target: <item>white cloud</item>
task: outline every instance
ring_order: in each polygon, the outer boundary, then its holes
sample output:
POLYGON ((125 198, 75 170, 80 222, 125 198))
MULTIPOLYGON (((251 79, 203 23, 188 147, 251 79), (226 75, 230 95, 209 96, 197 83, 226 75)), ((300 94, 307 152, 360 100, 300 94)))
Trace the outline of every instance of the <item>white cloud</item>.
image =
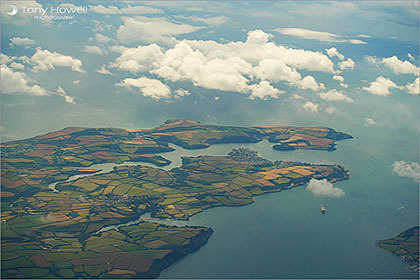
POLYGON ((338 64, 340 69, 343 70, 348 69, 346 68, 353 69, 354 69, 355 63, 351 58, 348 59, 344 61, 338 63, 340 64, 338 64))
POLYGON ((393 57, 383 58, 380 62, 389 68, 396 74, 410 74, 419 75, 419 68, 408 61, 403 61, 399 60, 397 56, 391 56, 393 57))
POLYGON ((57 95, 61 96, 65 99, 66 103, 75 104, 74 99, 73 97, 68 96, 64 90, 61 86, 59 86, 56 92, 57 95))
POLYGON ((259 84, 251 85, 251 95, 248 97, 251 99, 259 98, 260 99, 267 100, 271 98, 278 98, 278 95, 284 93, 284 91, 278 89, 271 86, 269 82, 265 81, 261 81, 259 84))
POLYGON ((420 90, 419 88, 420 80, 418 76, 413 82, 414 83, 408 83, 405 87, 409 94, 415 95, 419 95, 420 94, 420 90))
POLYGON ((378 58, 373 56, 366 56, 364 57, 367 62, 374 65, 377 65, 379 62, 378 58))
POLYGON ((91 22, 95 25, 91 28, 92 32, 109 32, 114 31, 115 27, 111 24, 106 23, 106 22, 93 19, 91 19, 91 22))
POLYGON ((239 41, 235 42, 220 43, 213 41, 182 40, 173 46, 165 49, 156 44, 143 45, 133 48, 118 46, 111 47, 110 50, 122 54, 109 65, 111 67, 132 73, 150 73, 169 81, 189 81, 195 86, 211 89, 244 93, 257 93, 259 88, 254 85, 264 81, 271 83, 282 81, 296 88, 318 91, 325 89, 324 84, 318 83, 312 75, 302 76, 297 69, 334 73, 333 63, 326 55, 319 52, 287 48, 268 41, 271 35, 259 30, 249 31, 246 42, 239 41))
POLYGON ((219 26, 225 23, 228 19, 226 16, 222 16, 208 17, 202 17, 192 16, 188 17, 184 17, 194 22, 204 23, 211 26, 219 26))
POLYGON ((319 108, 319 105, 315 103, 313 103, 309 101, 308 101, 301 107, 307 111, 314 112, 318 112, 319 108))
POLYGON ((394 82, 389 79, 382 76, 379 76, 375 81, 371 82, 370 86, 368 87, 363 87, 364 90, 372 94, 380 96, 386 96, 390 95, 390 93, 389 89, 392 88, 397 88, 401 89, 401 87, 397 86, 394 82))
POLYGON ((15 37, 10 39, 10 46, 27 46, 34 45, 35 43, 35 41, 29 38, 25 38, 15 37))
POLYGON ((126 78, 116 85, 128 88, 135 88, 139 89, 143 96, 150 97, 156 100, 163 98, 168 98, 171 96, 171 92, 168 86, 164 84, 159 80, 146 78, 145 77, 141 77, 136 79, 130 78, 126 78))
POLYGON ((397 161, 393 163, 392 168, 393 168, 393 172, 400 176, 404 177, 408 177, 411 178, 417 182, 420 182, 420 168, 419 163, 415 162, 407 162, 400 160, 402 161, 397 161))
POLYGON ((376 126, 378 125, 374 119, 370 118, 364 118, 364 125, 367 126, 376 126))
POLYGON ((106 53, 106 51, 97 46, 85 46, 84 48, 84 52, 95 54, 97 54, 101 55, 106 53))
POLYGON ((101 65, 103 66, 99 69, 95 70, 96 72, 104 75, 111 75, 112 73, 108 70, 106 69, 104 65, 101 65))
POLYGON ((24 69, 24 65, 20 63, 14 62, 13 61, 10 65, 11 68, 15 69, 22 70, 24 69))
POLYGON ((5 64, 6 64, 12 61, 13 59, 13 58, 8 56, 8 55, 1 53, 0 54, 0 61, 2 65, 5 64))
POLYGON ((177 89, 175 92, 176 96, 182 97, 183 96, 189 96, 191 94, 188 90, 182 89, 177 89))
POLYGON ((326 180, 328 179, 318 180, 312 178, 309 182, 307 188, 307 190, 311 192, 314 196, 318 196, 335 197, 341 197, 345 195, 345 193, 342 189, 334 187, 332 183, 331 183, 326 180))
POLYGON ((97 33, 93 38, 94 40, 100 44, 108 44, 111 40, 112 42, 112 39, 104 35, 100 34, 97 33))
POLYGON ((73 84, 80 84, 80 80, 75 80, 74 79, 73 84))
POLYGON ((326 92, 320 92, 319 94, 320 98, 329 101, 343 101, 349 103, 353 103, 353 99, 349 97, 342 93, 342 91, 339 91, 335 89, 333 89, 326 92))
POLYGON ((292 98, 296 100, 300 100, 304 99, 301 95, 294 93, 292 96, 292 98))
POLYGON ((346 41, 352 44, 368 44, 364 41, 355 39, 348 39, 350 40, 339 41, 342 42, 346 42, 346 41))
POLYGON ((345 56, 338 52, 338 50, 334 47, 329 48, 331 49, 326 49, 326 51, 329 57, 331 57, 331 58, 335 56, 339 58, 340 60, 344 60, 345 56))
POLYGON ((136 15, 143 14, 151 14, 162 13, 164 12, 160 9, 150 7, 142 6, 132 6, 128 5, 127 7, 119 8, 115 6, 108 6, 106 7, 102 5, 98 5, 94 6, 92 5, 88 8, 92 11, 96 13, 109 15, 124 14, 136 15))
POLYGON ((118 69, 127 71, 132 73, 143 72, 149 70, 159 61, 163 58, 163 53, 161 47, 155 44, 153 44, 146 46, 141 46, 141 45, 136 48, 114 47, 110 49, 121 53, 121 56, 116 59, 110 66, 118 69))
POLYGON ((273 30, 284 35, 287 35, 301 38, 329 42, 344 42, 354 44, 366 44, 366 42, 360 40, 354 39, 342 39, 341 40, 342 36, 327 32, 315 31, 307 29, 297 28, 278 28, 273 30))
POLYGON ((312 76, 308 75, 302 79, 300 73, 293 68, 285 64, 282 60, 278 59, 262 59, 259 63, 253 70, 255 76, 262 80, 268 80, 273 82, 284 81, 288 82, 291 85, 303 89, 310 89, 314 91, 317 91, 325 87, 323 84, 318 84, 312 76))
POLYGON ((344 81, 344 77, 343 77, 339 75, 334 75, 333 78, 335 80, 342 82, 344 81))
POLYGON ((314 31, 306 29, 296 28, 278 28, 273 30, 276 31, 284 35, 287 35, 309 39, 319 40, 320 41, 335 42, 339 36, 331 33, 325 32, 314 31))
POLYGON ((28 85, 29 80, 24 73, 19 72, 15 72, 11 69, 5 65, 1 65, 1 73, 2 77, 1 88, 1 92, 5 94, 27 94, 37 96, 42 96, 49 95, 49 92, 45 89, 36 84, 32 85, 28 85))
POLYGON ((310 89, 313 91, 318 91, 324 89, 325 89, 325 87, 323 83, 319 83, 319 85, 316 81, 315 78, 309 75, 307 75, 298 83, 298 87, 302 88, 303 89, 310 89))
POLYGON ((194 26, 186 24, 170 22, 163 18, 152 18, 141 16, 135 17, 123 17, 123 24, 117 29, 117 39, 121 42, 127 44, 142 42, 152 43, 155 42, 163 42, 167 43, 170 42, 172 37, 176 35, 188 34, 203 28, 204 27, 194 26))
POLYGON ((360 34, 358 35, 357 36, 357 37, 366 38, 371 38, 371 36, 364 34, 360 34))
POLYGON ((407 56, 411 61, 415 62, 415 57, 410 53, 408 53, 407 56))
POLYGON ((268 80, 276 82, 279 81, 286 81, 292 84, 296 84, 301 78, 301 74, 291 67, 285 64, 283 60, 277 59, 264 59, 259 62, 254 71, 256 76, 262 80, 268 80))
POLYGON ((176 45, 173 49, 169 49, 157 67, 152 72, 163 78, 171 81, 184 80, 188 80, 192 81, 194 85, 206 88, 227 91, 243 92, 244 93, 248 91, 248 79, 243 76, 244 73, 250 73, 252 66, 243 60, 237 57, 233 57, 226 59, 222 59, 218 58, 210 59, 199 51, 194 51, 186 42, 182 41, 176 45))
POLYGON ((254 30, 248 32, 247 40, 244 42, 239 41, 222 44, 212 41, 187 41, 192 48, 199 50, 204 53, 209 57, 229 58, 233 55, 237 56, 254 65, 260 63, 258 62, 264 59, 277 59, 282 61, 287 65, 297 69, 302 69, 310 71, 316 71, 330 73, 334 73, 334 64, 327 56, 320 52, 308 51, 309 50, 288 48, 281 45, 276 45, 272 42, 268 42, 272 35, 260 30, 254 30))
POLYGON ((51 69, 55 69, 55 67, 70 67, 74 71, 83 73, 84 71, 82 68, 82 62, 78 59, 76 59, 70 56, 63 55, 59 53, 46 50, 37 49, 35 53, 30 59, 31 63, 35 65, 33 68, 34 71, 46 71, 51 69))

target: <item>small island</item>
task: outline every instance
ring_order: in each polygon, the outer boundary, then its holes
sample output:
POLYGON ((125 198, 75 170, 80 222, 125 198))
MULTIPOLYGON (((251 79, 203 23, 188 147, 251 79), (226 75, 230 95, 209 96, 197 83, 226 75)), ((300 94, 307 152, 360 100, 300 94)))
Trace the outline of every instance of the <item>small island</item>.
POLYGON ((305 184, 312 178, 334 182, 350 178, 347 171, 343 166, 285 161, 272 162, 259 156, 257 152, 243 148, 233 149, 227 156, 209 156, 183 157, 181 166, 166 170, 159 168, 170 163, 158 153, 172 151, 170 143, 191 149, 204 148, 217 143, 251 143, 266 139, 275 143, 291 141, 291 146, 297 138, 306 138, 309 144, 295 146, 299 148, 328 150, 338 138, 351 137, 328 128, 256 127, 250 128, 207 125, 192 121, 178 120, 168 122, 158 128, 133 130, 110 128, 70 128, 24 140, 2 143, 2 168, 1 172, 2 196, 1 228, 2 278, 156 278, 162 270, 205 244, 214 232, 211 228, 191 226, 176 227, 147 221, 141 218, 146 214, 158 219, 188 220, 192 216, 212 207, 228 206, 235 207, 253 203, 256 196, 285 190, 305 184), (122 162, 141 162, 133 166, 115 166, 110 172, 98 174, 94 164, 122 162), (142 165, 141 161, 153 163, 155 167, 142 165))
POLYGON ((409 265, 409 269, 414 272, 419 273, 419 226, 415 226, 400 233, 396 236, 388 239, 382 240, 377 241, 377 245, 381 248, 386 250, 399 257, 405 262, 409 265))

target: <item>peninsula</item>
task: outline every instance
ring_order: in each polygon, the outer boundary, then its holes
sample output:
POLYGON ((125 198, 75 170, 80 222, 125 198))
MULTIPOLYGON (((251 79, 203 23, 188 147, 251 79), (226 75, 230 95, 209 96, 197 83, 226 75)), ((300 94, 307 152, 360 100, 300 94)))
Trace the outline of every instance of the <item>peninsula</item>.
POLYGON ((419 272, 419 226, 415 226, 400 233, 396 236, 388 239, 382 240, 377 241, 377 245, 381 248, 386 250, 399 257, 410 266, 408 268, 414 272, 419 272))
POLYGON ((2 278, 156 278, 159 272, 189 253, 197 250, 207 242, 213 232, 212 228, 187 226, 177 227, 144 221, 138 218, 147 213, 156 218, 187 220, 192 216, 212 207, 225 206, 240 206, 253 203, 253 196, 285 190, 307 183, 311 178, 324 179, 334 182, 348 178, 348 171, 340 165, 313 164, 285 161, 272 162, 262 158, 254 151, 242 148, 234 149, 226 156, 207 156, 183 157, 181 166, 168 170, 158 168, 170 163, 158 153, 172 151, 169 142, 190 149, 201 149, 219 143, 252 143, 267 139, 276 145, 287 146, 299 149, 333 150, 337 140, 352 138, 346 134, 322 127, 237 127, 209 125, 187 120, 174 120, 154 129, 78 128, 74 127, 24 140, 2 143, 1 195, 2 199, 1 226, 2 278), (133 166, 116 166, 109 173, 98 173, 95 165, 103 163, 120 163, 129 161, 141 163, 133 166), (153 163, 155 167, 142 165, 141 162, 153 163), (49 187, 53 182, 56 186, 53 192, 49 187), (121 225, 118 229, 109 225, 121 225))

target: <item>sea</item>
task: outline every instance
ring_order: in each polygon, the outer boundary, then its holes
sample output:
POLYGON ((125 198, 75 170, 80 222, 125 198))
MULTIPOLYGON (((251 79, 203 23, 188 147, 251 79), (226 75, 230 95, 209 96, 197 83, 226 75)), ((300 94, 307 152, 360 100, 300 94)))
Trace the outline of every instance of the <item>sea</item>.
POLYGON ((257 150, 262 157, 272 160, 291 160, 305 162, 329 164, 340 164, 350 171, 350 179, 333 184, 345 191, 345 196, 338 198, 316 197, 303 186, 280 192, 255 197, 255 203, 240 207, 222 207, 209 209, 191 218, 185 225, 201 225, 213 228, 214 232, 206 245, 161 272, 160 278, 300 278, 336 279, 345 278, 418 278, 419 274, 409 270, 407 265, 399 258, 375 245, 375 241, 392 237, 402 231, 418 224, 419 218, 419 185, 415 180, 397 175, 392 168, 393 162, 405 158, 415 158, 418 147, 415 139, 400 139, 388 131, 369 133, 369 128, 362 128, 353 134, 354 138, 337 142, 337 150, 332 152, 304 150, 288 151, 274 151, 267 140, 254 144, 226 144, 214 145, 207 149, 199 150, 188 150, 173 146, 178 150, 163 155, 174 162, 168 168, 180 166, 180 156, 215 155, 224 155, 234 147, 242 146, 257 150), (325 205, 326 213, 322 215, 319 205, 325 205))

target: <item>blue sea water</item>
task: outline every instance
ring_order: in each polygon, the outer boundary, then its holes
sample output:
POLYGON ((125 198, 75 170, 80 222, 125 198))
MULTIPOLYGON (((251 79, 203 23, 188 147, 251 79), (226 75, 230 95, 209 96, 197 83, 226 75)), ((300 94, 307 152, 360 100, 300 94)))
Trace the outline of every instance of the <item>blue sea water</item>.
MULTIPOLYGON (((375 245, 376 240, 388 238, 419 223, 419 190, 418 183, 411 179, 397 176, 392 170, 391 166, 393 162, 402 158, 414 158, 419 151, 415 139, 407 140, 399 139, 391 132, 371 133, 363 128, 354 134, 356 138, 338 142, 338 150, 333 152, 315 151, 304 151, 280 152, 272 150, 269 142, 263 141, 259 143, 242 145, 259 151, 260 155, 271 160, 281 159, 320 163, 337 163, 345 166, 350 172, 350 179, 334 184, 345 191, 345 196, 340 198, 325 198, 315 197, 303 186, 289 190, 257 197, 255 203, 242 207, 226 207, 209 209, 191 218, 190 224, 210 226, 215 232, 204 247, 182 259, 162 272, 159 278, 418 278, 418 274, 408 270, 407 265, 398 258, 375 245), (322 203, 328 209, 323 216, 319 208, 322 203)), ((177 152, 164 155, 172 160, 176 160, 180 155, 225 154, 235 145, 214 145, 208 149, 197 151, 190 151, 177 147, 177 152)), ((179 165, 179 161, 173 165, 179 165)))

